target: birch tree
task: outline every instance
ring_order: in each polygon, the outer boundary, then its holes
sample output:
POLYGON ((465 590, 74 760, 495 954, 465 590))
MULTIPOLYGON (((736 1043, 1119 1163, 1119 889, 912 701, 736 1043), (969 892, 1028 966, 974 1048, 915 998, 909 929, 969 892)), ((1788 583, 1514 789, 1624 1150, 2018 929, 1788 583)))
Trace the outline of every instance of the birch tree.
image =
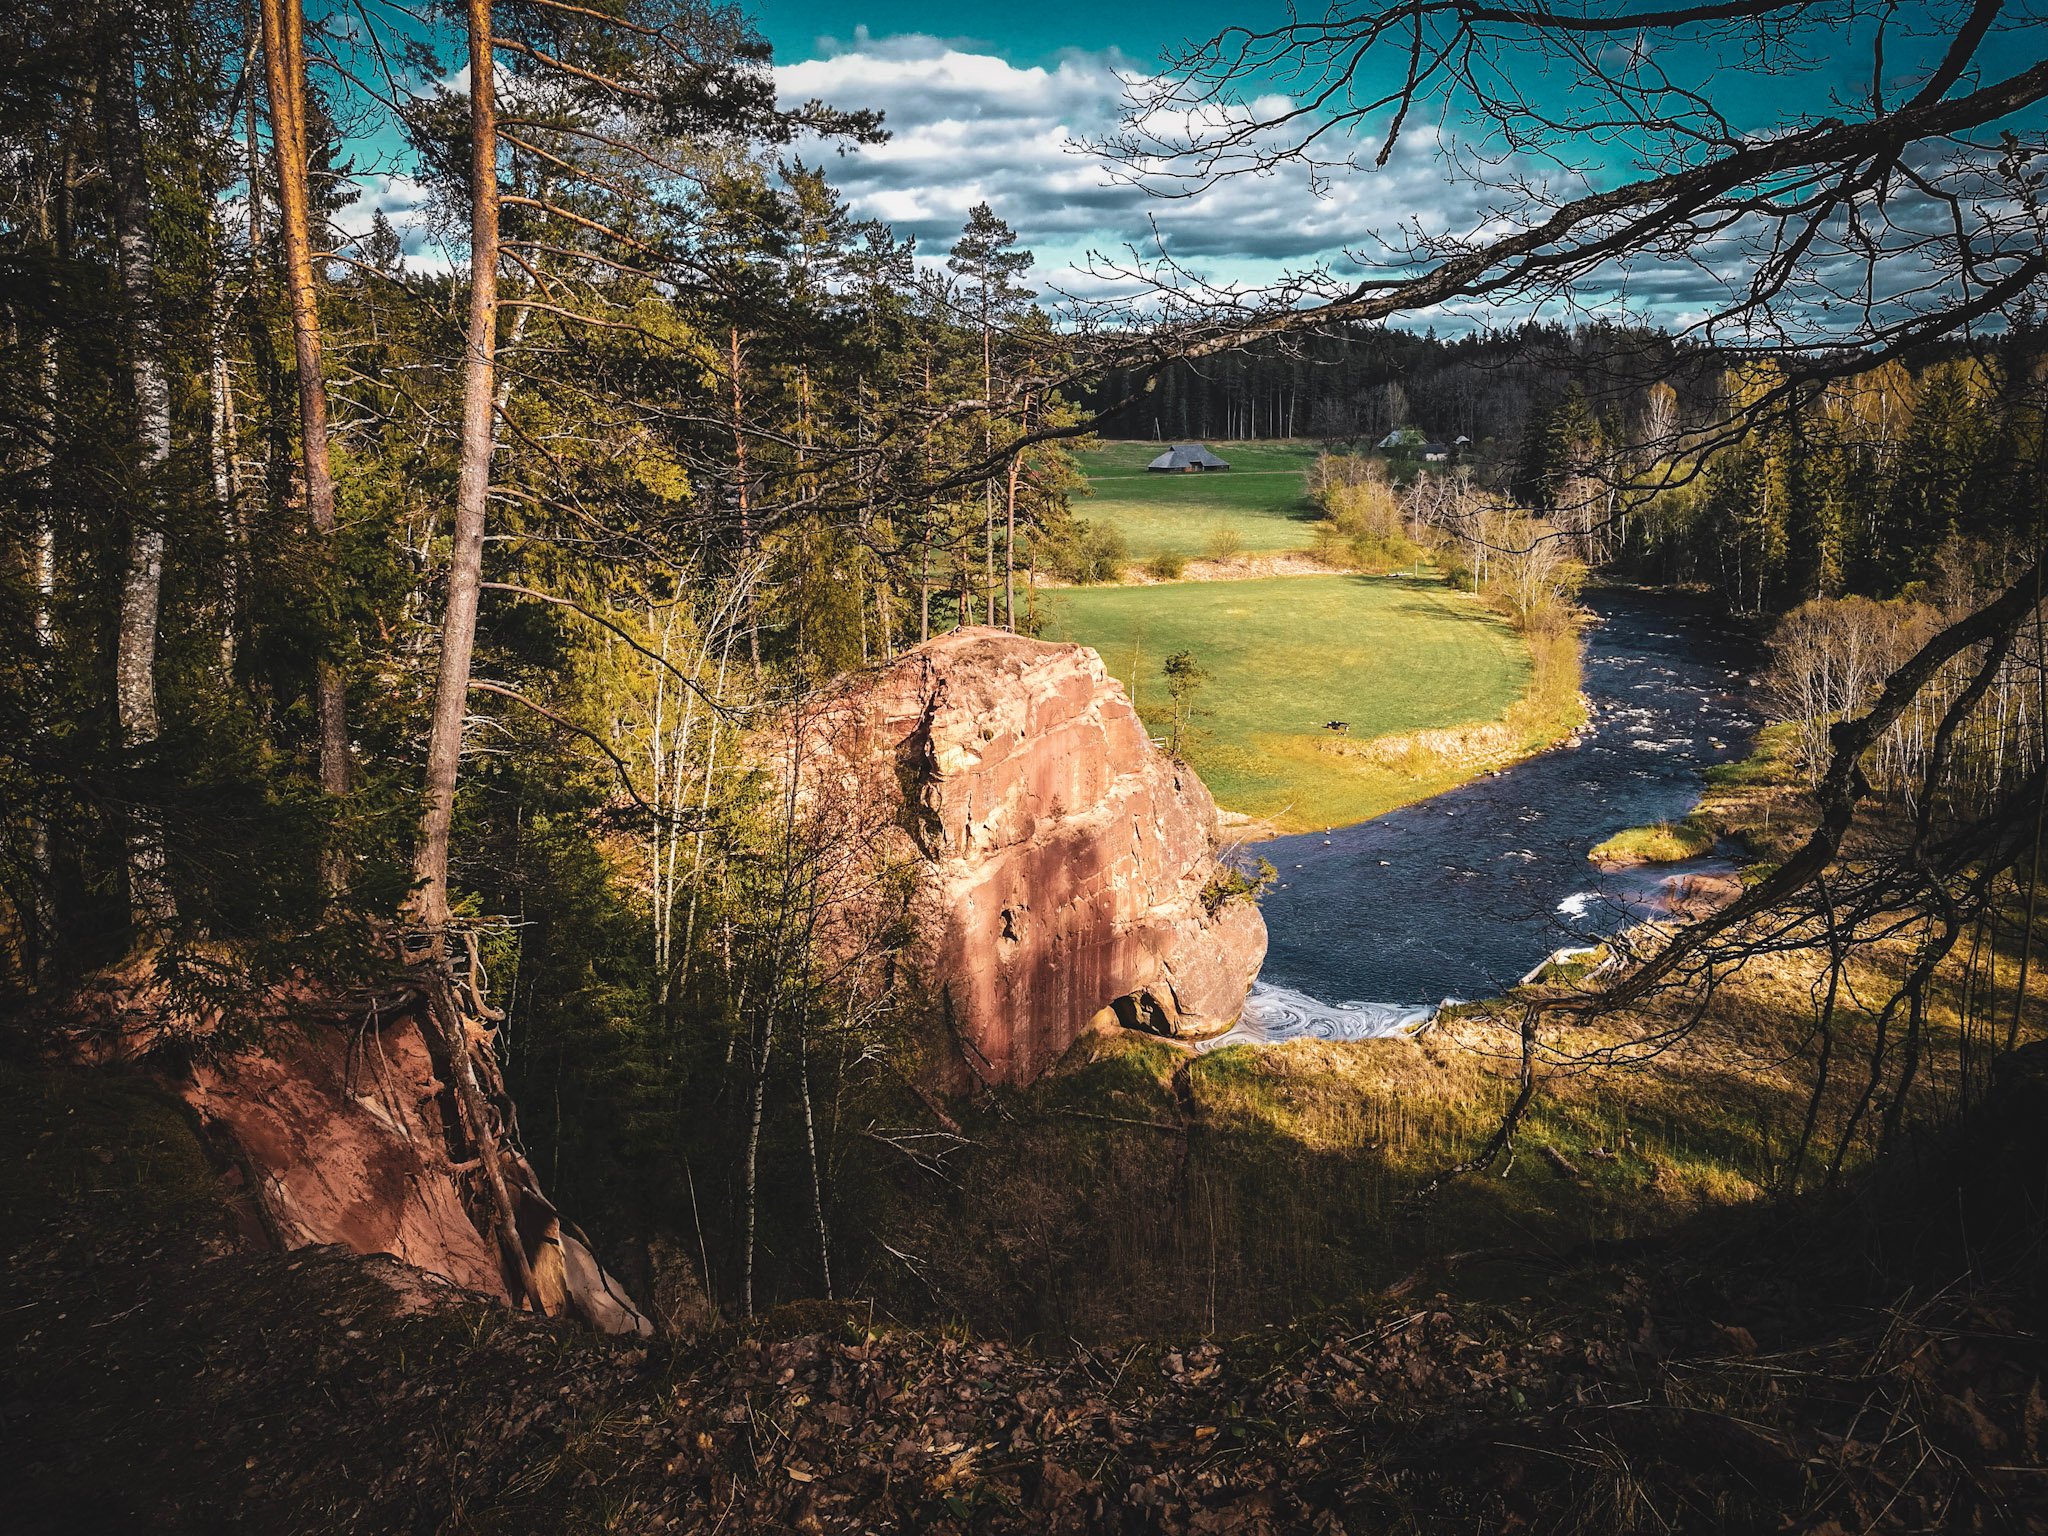
MULTIPOLYGON (((118 279, 127 336, 127 356, 136 428, 135 482, 129 508, 129 531, 121 580, 115 667, 115 715, 133 774, 145 760, 161 731, 156 675, 167 537, 163 479, 171 453, 171 410, 156 282, 156 249, 136 75, 139 16, 133 0, 113 0, 100 86, 118 279)), ((139 930, 159 930, 175 917, 161 818, 144 791, 132 795, 126 839, 130 910, 139 930)))
POLYGON ((499 194, 492 0, 467 0, 470 152, 470 236, 469 301, 462 370, 462 409, 453 544, 441 630, 440 655, 427 747, 421 827, 414 867, 416 916, 437 936, 449 921, 449 847, 481 593, 484 536, 494 448, 498 289, 499 194))

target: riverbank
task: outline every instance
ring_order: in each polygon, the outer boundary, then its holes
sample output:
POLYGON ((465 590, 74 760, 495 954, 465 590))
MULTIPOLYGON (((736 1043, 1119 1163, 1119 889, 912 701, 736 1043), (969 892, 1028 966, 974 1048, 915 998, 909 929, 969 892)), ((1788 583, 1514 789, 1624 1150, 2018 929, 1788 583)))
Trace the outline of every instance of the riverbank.
POLYGON ((1579 691, 1592 709, 1588 723, 1555 751, 1541 752, 1360 825, 1287 837, 1246 848, 1276 865, 1279 878, 1262 899, 1272 941, 1263 977, 1278 986, 1333 1003, 1433 1005, 1445 998, 1497 996, 1559 946, 1592 943, 1642 911, 1645 881, 1638 875, 1602 875, 1587 863, 1588 850, 1623 827, 1683 817, 1700 801, 1701 768, 1743 757, 1757 724, 1746 685, 1747 646, 1696 604, 1638 593, 1601 591, 1585 598, 1596 619, 1585 631, 1579 691))
POLYGON ((1785 822, 1773 837, 1768 810, 1773 792, 1793 783, 1793 727, 1782 724, 1764 726, 1749 757, 1736 762, 1707 768, 1703 776, 1705 788, 1699 803, 1683 818, 1623 829, 1594 847, 1587 856, 1592 863, 1607 871, 1684 864, 1708 856, 1727 843, 1736 845, 1728 850, 1752 864, 1769 850, 1773 858, 1783 851, 1785 822))
POLYGON ((1172 730, 1173 708, 1160 667, 1167 655, 1186 650, 1206 675, 1190 696, 1193 713, 1183 750, 1235 824, 1236 835, 1249 838, 1354 824, 1441 792, 1568 738, 1583 723, 1577 633, 1571 624, 1524 636, 1486 604, 1435 576, 1303 575, 1074 589, 1059 592, 1046 634, 1094 646, 1161 738, 1172 730))

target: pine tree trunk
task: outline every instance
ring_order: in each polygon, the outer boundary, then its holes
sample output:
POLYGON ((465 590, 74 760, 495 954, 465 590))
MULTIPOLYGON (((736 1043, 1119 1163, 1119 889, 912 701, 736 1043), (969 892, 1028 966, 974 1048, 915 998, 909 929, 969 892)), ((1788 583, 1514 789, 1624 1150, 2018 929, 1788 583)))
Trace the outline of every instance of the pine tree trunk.
MULTIPOLYGON (((992 452, 993 432, 992 333, 987 290, 984 285, 981 304, 982 344, 984 369, 983 414, 983 442, 984 458, 992 452)), ((992 479, 985 481, 984 622, 992 627, 995 621, 994 562, 994 485, 992 479)))
MULTIPOLYGON (((921 535, 919 643, 927 642, 931 635, 930 613, 933 522, 936 509, 927 493, 924 500, 921 535)), ((930 414, 933 389, 933 368, 931 352, 928 345, 924 357, 924 402, 926 410, 926 422, 923 433, 923 482, 929 486, 933 473, 933 447, 930 414)))
POLYGON ((416 916, 437 935, 449 918, 448 878, 450 831, 463 739, 480 592, 484 530, 494 447, 498 237, 498 186, 491 0, 467 0, 472 132, 471 287, 466 341, 458 493, 436 695, 428 746, 421 831, 414 864, 416 916))
MULTIPOLYGON (((121 584, 115 668, 116 714, 123 747, 134 758, 146 753, 160 735, 156 679, 166 535, 161 481, 171 449, 170 400, 156 292, 151 207, 135 74, 135 11, 125 3, 116 12, 116 30, 104 62, 103 92, 110 198, 127 335, 138 447, 138 481, 121 584)), ((175 915, 167 878, 161 816, 138 796, 130 814, 126 840, 130 907, 138 928, 160 928, 175 915)))
MULTIPOLYGON (((280 226, 300 404, 302 463, 308 513, 323 590, 320 597, 332 604, 336 518, 329 448, 328 411, 313 258, 309 185, 309 150, 304 111, 305 77, 302 0, 259 0, 279 195, 280 226)), ((324 656, 315 664, 320 786, 331 797, 345 796, 351 784, 343 677, 331 659, 324 656)), ((323 881, 330 894, 338 894, 345 883, 345 865, 331 851, 323 866, 323 881)))

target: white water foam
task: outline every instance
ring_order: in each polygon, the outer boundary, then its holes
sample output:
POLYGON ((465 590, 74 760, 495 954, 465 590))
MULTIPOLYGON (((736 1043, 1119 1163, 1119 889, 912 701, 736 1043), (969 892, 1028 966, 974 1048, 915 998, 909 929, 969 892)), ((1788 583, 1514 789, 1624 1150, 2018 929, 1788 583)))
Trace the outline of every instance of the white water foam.
POLYGON ((1255 984, 1237 1024, 1223 1034, 1201 1043, 1199 1049, 1206 1052, 1226 1045, 1268 1043, 1301 1038, 1346 1041, 1405 1036, 1426 1024, 1440 1006, 1350 1002, 1330 1004, 1288 987, 1261 982, 1255 984))

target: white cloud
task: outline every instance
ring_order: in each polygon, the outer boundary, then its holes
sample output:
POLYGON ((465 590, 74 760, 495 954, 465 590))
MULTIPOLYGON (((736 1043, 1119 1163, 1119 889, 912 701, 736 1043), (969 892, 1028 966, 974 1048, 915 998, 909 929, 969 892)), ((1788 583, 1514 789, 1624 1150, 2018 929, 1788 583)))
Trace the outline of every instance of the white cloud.
MULTIPOLYGON (((1496 156, 1467 175, 1454 137, 1434 123, 1410 120, 1386 168, 1373 166, 1377 137, 1354 142, 1349 162, 1317 180, 1300 164, 1228 178, 1183 199, 1150 195, 1077 146, 1109 137, 1119 127, 1128 80, 1142 81, 1139 69, 1119 54, 1070 51, 1044 66, 1021 66, 967 44, 923 36, 870 37, 864 32, 816 58, 777 69, 784 100, 821 99, 844 108, 881 108, 893 139, 830 161, 830 176, 861 216, 882 219, 917 239, 925 260, 942 259, 973 204, 986 200, 1038 255, 1038 285, 1088 297, 1133 293, 1137 285, 1089 268, 1092 251, 1128 265, 1127 247, 1154 259, 1160 250, 1186 270, 1223 286, 1257 285, 1320 267, 1333 285, 1377 275, 1420 235, 1456 242, 1499 237, 1548 212, 1554 201, 1640 171, 1617 144, 1615 164, 1571 173, 1552 163, 1496 156)), ((1535 310, 1557 319, 1625 315, 1670 325, 1698 325, 1736 305, 1777 230, 1761 222, 1701 235, 1684 251, 1644 253, 1546 293, 1524 290, 1498 309, 1420 310, 1404 321, 1453 328, 1520 319, 1535 310)), ((1847 295, 1865 296, 1889 314, 1896 287, 1917 288, 1931 276, 1924 255, 1899 263, 1871 284, 1856 255, 1833 229, 1809 256, 1819 274, 1760 320, 1823 338, 1836 326, 1847 295)), ((1148 116, 1147 137, 1168 145, 1206 137, 1233 112, 1272 117, 1292 104, 1276 96, 1240 107, 1148 116)), ((1895 227, 1914 221, 1897 197, 1886 215, 1895 227)), ((1345 158, 1345 149, 1326 139, 1317 146, 1324 158, 1345 158)))
MULTIPOLYGON (((860 216, 885 219, 932 256, 945 252, 974 203, 988 201, 1040 255, 1040 278, 1066 288, 1090 286, 1081 269, 1091 249, 1115 256, 1131 244, 1150 254, 1161 241, 1168 255, 1219 281, 1256 281, 1318 261, 1349 269, 1345 251, 1378 252, 1418 224, 1435 234, 1468 234, 1488 218, 1484 188, 1458 178, 1432 129, 1411 130, 1387 169, 1361 166, 1317 192, 1304 168, 1231 179, 1189 198, 1160 198, 1118 179, 1104 162, 1077 146, 1106 137, 1117 125, 1132 65, 1116 53, 1068 52, 1049 66, 1022 66, 931 37, 874 38, 862 34, 827 56, 777 68, 778 88, 786 101, 820 98, 837 106, 881 108, 892 136, 889 142, 832 161, 831 175, 860 216)), ((1176 125, 1155 119, 1149 126, 1163 132, 1176 125)))
POLYGON ((346 249, 350 255, 360 256, 359 241, 369 232, 375 215, 381 212, 399 235, 408 266, 415 270, 448 270, 452 265, 449 255, 433 237, 429 192, 422 182, 400 173, 362 175, 356 182, 357 198, 336 214, 333 221, 337 229, 354 243, 346 249))

